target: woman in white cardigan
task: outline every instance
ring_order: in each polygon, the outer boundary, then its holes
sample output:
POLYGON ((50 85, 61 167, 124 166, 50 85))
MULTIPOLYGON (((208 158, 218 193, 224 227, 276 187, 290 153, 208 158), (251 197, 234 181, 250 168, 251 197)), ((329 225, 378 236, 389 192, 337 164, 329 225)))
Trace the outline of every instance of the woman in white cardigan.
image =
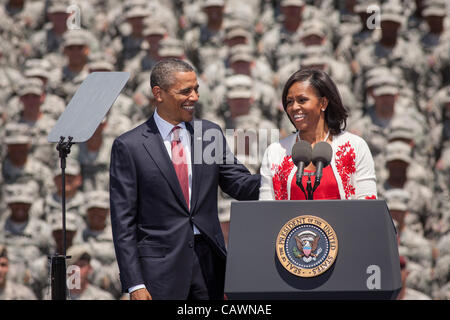
MULTIPOLYGON (((260 200, 304 200, 305 196, 296 183, 296 174, 297 168, 291 158, 291 151, 294 144, 300 140, 308 141, 312 146, 321 141, 326 141, 331 145, 333 152, 330 165, 324 168, 321 182, 314 194, 314 199, 377 199, 376 180, 373 158, 367 144, 362 138, 345 131, 346 121, 348 114, 342 103, 338 90, 333 82, 324 71, 312 69, 298 70, 288 79, 283 90, 282 99, 284 110, 297 131, 284 139, 269 146, 265 152, 261 168, 261 175, 260 200)), ((304 173, 314 173, 316 167, 311 163, 305 168, 304 173)), ((308 178, 305 174, 303 178, 304 186, 308 178)))

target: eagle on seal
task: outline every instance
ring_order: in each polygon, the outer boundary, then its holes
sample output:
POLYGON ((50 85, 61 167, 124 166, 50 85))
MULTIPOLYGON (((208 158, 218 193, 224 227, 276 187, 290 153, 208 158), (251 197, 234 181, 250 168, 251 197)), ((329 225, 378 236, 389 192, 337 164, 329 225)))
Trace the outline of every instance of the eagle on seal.
POLYGON ((297 248, 299 249, 300 253, 300 258, 303 258, 304 256, 309 257, 309 256, 313 257, 317 257, 317 255, 313 253, 317 250, 319 239, 320 241, 320 236, 310 231, 305 231, 297 235, 294 236, 295 239, 297 244, 297 248))

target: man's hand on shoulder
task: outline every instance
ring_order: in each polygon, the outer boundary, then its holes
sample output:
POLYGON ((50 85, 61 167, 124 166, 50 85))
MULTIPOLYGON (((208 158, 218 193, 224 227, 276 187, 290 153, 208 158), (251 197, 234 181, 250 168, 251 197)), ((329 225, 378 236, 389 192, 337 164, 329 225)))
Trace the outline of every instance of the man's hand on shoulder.
POLYGON ((142 288, 134 291, 131 293, 130 294, 130 300, 152 300, 152 297, 146 288, 142 288))

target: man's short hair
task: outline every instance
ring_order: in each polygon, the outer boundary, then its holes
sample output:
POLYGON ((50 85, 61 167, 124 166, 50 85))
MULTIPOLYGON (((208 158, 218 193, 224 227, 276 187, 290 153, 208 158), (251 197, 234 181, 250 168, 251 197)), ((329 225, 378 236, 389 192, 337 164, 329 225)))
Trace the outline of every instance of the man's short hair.
POLYGON ((182 60, 174 58, 168 58, 170 59, 165 59, 157 63, 153 68, 151 72, 150 81, 151 88, 158 86, 165 90, 171 87, 174 83, 174 72, 195 72, 194 68, 188 63, 182 60))

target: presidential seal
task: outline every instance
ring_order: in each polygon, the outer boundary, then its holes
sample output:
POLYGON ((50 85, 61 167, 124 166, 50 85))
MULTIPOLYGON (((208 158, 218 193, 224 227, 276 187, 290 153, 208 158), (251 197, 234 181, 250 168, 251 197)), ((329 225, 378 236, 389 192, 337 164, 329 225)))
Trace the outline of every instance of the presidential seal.
POLYGON ((304 215, 292 219, 284 225, 278 235, 276 242, 276 251, 279 261, 286 270, 295 275, 301 277, 315 277, 327 271, 334 264, 338 251, 338 240, 335 232, 331 226, 324 220, 318 217, 309 215, 304 215))

